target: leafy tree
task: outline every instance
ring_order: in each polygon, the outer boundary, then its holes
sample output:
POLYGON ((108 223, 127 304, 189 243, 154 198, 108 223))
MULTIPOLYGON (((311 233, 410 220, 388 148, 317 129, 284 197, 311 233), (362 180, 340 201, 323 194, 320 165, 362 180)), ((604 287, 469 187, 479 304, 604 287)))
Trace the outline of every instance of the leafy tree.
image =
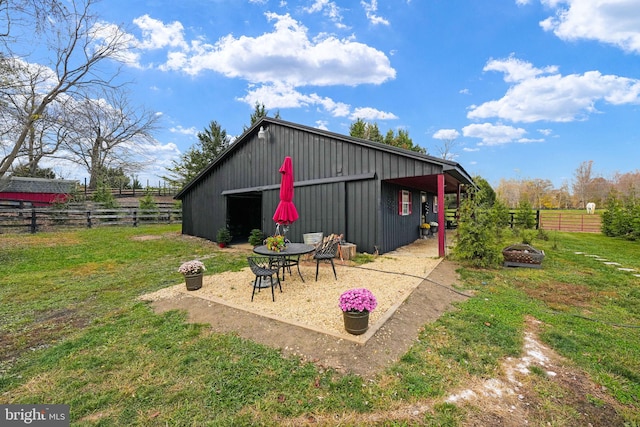
POLYGON ((495 229, 495 234, 498 241, 502 239, 504 232, 510 224, 510 213, 508 208, 501 200, 496 200, 490 210, 491 221, 493 222, 495 229))
POLYGON ((351 124, 349 134, 353 137, 364 139, 389 145, 421 153, 426 155, 426 149, 415 145, 409 136, 408 131, 400 129, 397 134, 392 130, 387 131, 384 138, 379 129, 377 123, 369 123, 359 118, 351 124))
POLYGON ((226 131, 215 121, 211 121, 209 127, 198 133, 198 142, 183 154, 179 161, 172 161, 172 167, 166 169, 171 175, 163 178, 171 183, 171 184, 181 186, 189 182, 219 156, 229 145, 231 140, 226 131))
POLYGON ((515 225, 519 228, 526 229, 532 229, 535 227, 536 223, 535 213, 531 207, 531 205, 528 200, 524 200, 520 202, 514 218, 515 225))
POLYGON ((56 175, 54 171, 50 168, 44 168, 36 167, 34 171, 29 165, 21 165, 13 169, 12 176, 19 177, 29 177, 42 178, 55 179, 56 175))
POLYGON ((475 176, 473 179, 479 190, 474 193, 474 196, 477 200, 478 205, 485 208, 491 208, 495 203, 497 198, 495 192, 489 183, 483 178, 479 176, 475 176))
MULTIPOLYGON (((265 107, 264 103, 256 102, 254 108, 254 112, 250 116, 250 122, 249 126, 243 126, 243 132, 245 132, 262 118, 268 116, 269 111, 265 107)), ((273 118, 281 119, 280 114, 278 110, 273 118)))
POLYGON ((635 240, 640 239, 640 201, 636 198, 634 193, 630 194, 622 200, 618 197, 617 193, 612 192, 607 200, 604 211, 602 215, 602 231, 606 236, 613 237, 623 237, 630 240, 635 240))
POLYGON ((453 255, 456 259, 468 262, 475 267, 494 267, 498 265, 501 259, 501 252, 497 246, 496 235, 496 224, 493 217, 488 209, 483 209, 478 203, 477 198, 473 195, 464 199, 460 205, 458 227, 458 237, 455 245, 453 249, 453 255))
POLYGON ((355 122, 350 125, 350 136, 368 140, 381 143, 384 142, 384 138, 380 132, 377 123, 368 123, 363 120, 359 118, 355 122))

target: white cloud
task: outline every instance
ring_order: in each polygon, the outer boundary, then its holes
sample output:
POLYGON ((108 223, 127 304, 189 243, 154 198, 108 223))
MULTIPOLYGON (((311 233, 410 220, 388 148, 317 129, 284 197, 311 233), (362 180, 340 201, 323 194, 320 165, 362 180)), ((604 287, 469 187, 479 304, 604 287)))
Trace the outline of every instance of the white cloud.
POLYGON ((476 152, 481 151, 479 150, 481 149, 477 148, 464 147, 463 150, 465 152, 476 152))
POLYGON ((465 127, 462 130, 465 137, 479 138, 483 141, 477 145, 484 146, 491 146, 505 144, 513 142, 518 142, 526 132, 524 129, 503 125, 496 125, 489 123, 485 123, 481 124, 472 124, 465 127))
POLYGON ((531 0, 516 0, 516 4, 520 6, 522 6, 527 5, 531 3, 531 0))
POLYGON ((324 15, 328 17, 334 22, 337 27, 343 29, 347 27, 341 22, 343 18, 340 9, 334 1, 326 0, 315 0, 315 2, 310 6, 302 9, 306 12, 311 13, 316 13, 320 12, 324 15))
POLYGON ((548 136, 552 134, 554 132, 550 129, 537 129, 538 132, 545 136, 548 136))
POLYGON ((504 80, 507 82, 518 82, 531 79, 543 74, 553 74, 558 72, 558 66, 548 66, 543 69, 536 68, 530 63, 517 59, 512 54, 509 58, 498 60, 490 60, 483 69, 483 71, 496 71, 504 73, 504 80))
POLYGON ((168 129, 171 133, 175 133, 192 136, 197 136, 198 130, 194 127, 185 128, 180 125, 168 129))
POLYGON ((352 110, 352 106, 348 104, 337 102, 328 97, 323 97, 315 93, 305 94, 293 86, 279 83, 251 87, 245 96, 237 99, 251 106, 255 105, 256 102, 264 104, 267 109, 314 107, 322 109, 334 117, 347 117, 353 120, 360 118, 364 120, 391 120, 399 118, 394 114, 389 112, 385 112, 369 107, 359 107, 352 110))
POLYGON ((365 13, 369 22, 375 25, 390 25, 389 21, 382 17, 381 17, 376 14, 378 7, 377 0, 372 0, 368 3, 365 1, 360 1, 361 5, 365 11, 365 13))
POLYGON ((316 128, 317 128, 321 130, 329 130, 328 125, 329 124, 327 121, 321 120, 317 120, 316 123, 316 128))
POLYGON ((176 21, 169 24, 165 24, 161 21, 154 19, 147 15, 144 15, 133 20, 133 23, 137 25, 142 31, 142 40, 137 47, 144 50, 162 49, 167 47, 187 49, 188 45, 184 38, 184 28, 182 24, 176 21))
MULTIPOLYGON (((205 71, 213 71, 230 78, 240 78, 253 83, 285 83, 292 86, 314 85, 319 86, 339 85, 380 84, 395 78, 396 72, 391 66, 388 57, 382 52, 365 44, 346 39, 339 39, 331 35, 323 34, 310 39, 307 28, 287 14, 266 13, 267 19, 273 22, 274 31, 255 37, 226 35, 213 45, 199 40, 193 40, 188 43, 188 47, 181 43, 177 34, 169 38, 156 37, 152 31, 166 27, 161 25, 146 26, 153 33, 145 35, 148 42, 143 46, 157 46, 162 45, 176 47, 167 54, 167 62, 160 68, 164 70, 179 70, 191 75, 197 75, 205 71)), ((172 24, 171 29, 178 28, 172 24)))
POLYGON ((362 119, 366 121, 379 120, 388 120, 395 119, 399 118, 392 113, 385 112, 369 107, 359 107, 354 110, 350 117, 351 120, 357 120, 358 118, 362 119))
POLYGON ((547 31, 551 31, 562 40, 573 41, 583 39, 598 41, 616 46, 625 51, 640 54, 640 3, 636 0, 542 0, 543 4, 556 9, 561 3, 567 7, 556 10, 556 15, 540 22, 541 27, 547 31))
POLYGON ((453 129, 440 129, 433 134, 432 138, 436 139, 445 140, 453 140, 457 139, 460 135, 460 134, 457 130, 453 129))
POLYGON ((514 83, 501 99, 486 102, 478 106, 471 106, 467 116, 471 119, 479 119, 496 118, 525 123, 540 121, 567 122, 586 119, 589 114, 597 112, 596 102, 605 102, 613 105, 630 104, 640 104, 640 80, 611 75, 603 75, 597 71, 590 71, 583 74, 573 74, 564 76, 558 73, 556 67, 535 68, 530 64, 511 57, 505 60, 491 60, 484 69, 505 72, 505 81, 514 83))

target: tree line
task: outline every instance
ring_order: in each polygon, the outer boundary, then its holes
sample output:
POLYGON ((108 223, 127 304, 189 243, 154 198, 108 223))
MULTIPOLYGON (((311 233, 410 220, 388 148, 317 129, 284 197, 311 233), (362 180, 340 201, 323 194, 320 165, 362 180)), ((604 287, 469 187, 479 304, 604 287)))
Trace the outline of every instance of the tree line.
POLYGON ((552 182, 547 179, 501 179, 495 190, 498 197, 510 208, 517 208, 521 202, 526 201, 535 209, 584 209, 587 203, 592 202, 598 207, 604 207, 610 196, 635 198, 636 193, 640 190, 640 170, 623 173, 616 173, 610 179, 594 174, 592 159, 581 163, 574 172, 572 182, 564 182, 560 188, 555 188, 552 182))

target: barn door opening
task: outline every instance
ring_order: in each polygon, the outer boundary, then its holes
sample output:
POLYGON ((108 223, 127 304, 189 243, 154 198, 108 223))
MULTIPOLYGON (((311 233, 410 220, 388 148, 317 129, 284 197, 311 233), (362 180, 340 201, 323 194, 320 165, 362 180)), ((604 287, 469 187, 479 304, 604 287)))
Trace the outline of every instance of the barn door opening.
POLYGON ((236 194, 227 196, 227 212, 226 221, 233 237, 233 242, 238 243, 247 242, 252 229, 262 229, 262 192, 248 192, 250 193, 236 194))

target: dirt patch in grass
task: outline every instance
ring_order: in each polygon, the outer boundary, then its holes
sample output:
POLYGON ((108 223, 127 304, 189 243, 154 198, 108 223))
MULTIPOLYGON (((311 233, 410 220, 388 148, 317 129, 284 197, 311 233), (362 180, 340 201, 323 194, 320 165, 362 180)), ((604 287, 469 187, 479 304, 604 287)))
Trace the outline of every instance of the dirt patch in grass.
POLYGON ((82 328, 90 323, 90 319, 82 316, 75 310, 67 310, 65 309, 42 313, 30 326, 29 330, 18 333, 14 333, 10 331, 5 333, 0 333, 0 360, 2 364, 10 365, 19 356, 29 350, 34 350, 48 347, 67 334, 69 330, 76 330, 82 328))
POLYGON ((515 286, 522 290, 531 297, 545 302, 550 308, 562 311, 571 307, 582 307, 586 308, 591 306, 593 300, 598 296, 586 286, 560 282, 548 281, 550 282, 522 283, 516 283, 515 286))

